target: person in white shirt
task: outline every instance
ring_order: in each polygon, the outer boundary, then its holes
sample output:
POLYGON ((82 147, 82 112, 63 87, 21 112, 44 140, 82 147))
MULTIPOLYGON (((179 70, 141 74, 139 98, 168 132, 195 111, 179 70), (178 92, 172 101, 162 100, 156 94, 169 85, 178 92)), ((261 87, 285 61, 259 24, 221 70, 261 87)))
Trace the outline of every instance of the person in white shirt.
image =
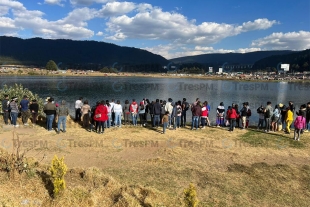
POLYGON ((83 97, 80 97, 79 100, 76 100, 75 105, 75 120, 76 122, 80 122, 81 120, 81 109, 83 105, 83 101, 82 103, 83 97))
POLYGON ((169 97, 168 101, 165 106, 165 111, 168 111, 169 113, 168 118, 169 116, 169 120, 168 124, 169 126, 168 125, 169 128, 172 127, 172 122, 171 124, 172 120, 171 117, 173 109, 172 101, 174 101, 170 98, 169 97))
POLYGON ((123 112, 122 107, 119 100, 118 99, 116 104, 114 104, 115 121, 115 128, 116 126, 121 127, 121 120, 122 114, 123 112))

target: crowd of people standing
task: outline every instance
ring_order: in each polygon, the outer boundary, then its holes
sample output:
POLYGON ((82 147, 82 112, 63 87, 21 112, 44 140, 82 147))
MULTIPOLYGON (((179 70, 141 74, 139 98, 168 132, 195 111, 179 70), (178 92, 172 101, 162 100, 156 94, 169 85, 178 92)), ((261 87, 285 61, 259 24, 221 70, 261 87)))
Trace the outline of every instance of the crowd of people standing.
MULTIPOLYGON (((134 99, 130 102, 126 100, 123 105, 119 100, 105 100, 99 101, 91 107, 86 99, 84 102, 81 96, 75 103, 75 121, 82 124, 82 126, 90 132, 95 132, 100 134, 104 133, 105 128, 116 127, 122 127, 122 125, 129 125, 138 126, 138 118, 139 120, 139 125, 143 127, 150 123, 152 127, 158 128, 160 126, 164 127, 162 133, 165 133, 167 128, 176 129, 182 127, 186 127, 187 120, 186 119, 188 111, 192 115, 191 126, 191 130, 203 129, 207 126, 211 126, 209 116, 211 109, 207 101, 201 102, 198 97, 193 103, 188 103, 186 98, 174 102, 171 97, 167 101, 158 99, 151 101, 145 98, 138 102, 134 99), (150 122, 147 121, 150 116, 150 122)), ((277 104, 273 108, 269 100, 265 106, 260 106, 256 111, 259 116, 257 130, 263 129, 266 133, 284 130, 288 135, 291 131, 291 125, 294 122, 294 139, 299 140, 301 133, 310 131, 310 102, 301 105, 299 110, 295 112, 297 116, 294 121, 294 116, 295 108, 293 102, 288 102, 288 107, 281 103, 277 104)), ((19 103, 17 97, 12 97, 10 101, 8 94, 4 96, 2 103, 2 108, 5 125, 10 120, 14 128, 19 126, 15 123, 20 112, 22 120, 24 125, 28 125, 27 121, 31 117, 32 123, 36 124, 39 107, 36 100, 29 101, 26 95, 19 103)), ((222 101, 216 109, 216 127, 229 127, 229 131, 233 132, 237 128, 243 129, 248 128, 250 119, 252 112, 248 102, 244 102, 241 107, 234 103, 226 109, 222 101)), ((46 116, 46 127, 48 131, 53 131, 52 127, 56 124, 57 117, 57 133, 66 132, 66 121, 69 114, 69 108, 64 100, 59 104, 55 103, 53 98, 47 97, 43 110, 46 116)))

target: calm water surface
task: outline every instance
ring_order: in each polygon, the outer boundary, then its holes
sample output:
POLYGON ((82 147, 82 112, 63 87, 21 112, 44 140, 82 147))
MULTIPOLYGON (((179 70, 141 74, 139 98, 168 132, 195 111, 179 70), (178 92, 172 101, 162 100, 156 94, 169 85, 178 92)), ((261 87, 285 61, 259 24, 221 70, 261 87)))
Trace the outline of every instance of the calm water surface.
MULTIPOLYGON (((208 101, 211 108, 210 119, 213 124, 215 120, 216 109, 220 102, 224 102, 225 108, 233 103, 239 104, 240 107, 243 102, 249 102, 252 110, 252 116, 250 120, 252 124, 258 123, 258 115, 255 110, 262 104, 265 105, 267 101, 271 101, 273 106, 277 103, 283 103, 287 105, 288 101, 293 101, 298 109, 301 104, 310 102, 310 82, 304 82, 293 83, 289 82, 246 82, 226 80, 213 80, 162 78, 121 77, 56 77, 34 76, 14 76, 10 77, 4 76, 0 76, 0 83, 1 89, 4 84, 11 86, 16 83, 23 85, 43 98, 52 97, 58 102, 62 100, 66 100, 71 110, 70 114, 74 115, 74 102, 81 96, 90 101, 90 105, 94 105, 97 100, 103 100, 110 99, 120 100, 122 104, 127 99, 131 101, 134 97, 138 102, 144 98, 151 100, 159 99, 166 100, 170 97, 175 101, 181 100, 185 97, 189 103, 193 103, 197 97, 202 101, 208 101)), ((188 111, 187 119, 190 120, 191 115, 188 111)))

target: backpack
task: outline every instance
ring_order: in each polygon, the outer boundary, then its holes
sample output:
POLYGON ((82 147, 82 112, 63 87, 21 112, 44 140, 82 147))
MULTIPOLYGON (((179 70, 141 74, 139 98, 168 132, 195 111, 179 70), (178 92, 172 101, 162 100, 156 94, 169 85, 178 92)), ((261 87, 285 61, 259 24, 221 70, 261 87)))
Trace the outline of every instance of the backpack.
POLYGON ((131 104, 132 109, 134 113, 136 113, 138 106, 137 104, 131 104))
POLYGON ((247 111, 247 116, 251 116, 251 110, 249 108, 247 111))
POLYGON ((247 108, 243 107, 241 111, 241 116, 247 116, 247 108))
POLYGON ((182 110, 182 108, 180 107, 177 108, 177 113, 178 115, 181 114, 182 110))
POLYGON ((257 107, 257 112, 258 114, 263 113, 263 109, 264 108, 260 107, 258 109, 257 107))
POLYGON ((143 104, 141 105, 140 106, 140 110, 144 110, 144 108, 145 108, 143 104))
POLYGON ((303 119, 306 119, 302 116, 297 116, 294 123, 294 127, 297 129, 303 129, 304 126, 303 119))
POLYGON ((182 103, 184 109, 186 112, 189 108, 189 106, 188 102, 183 102, 185 103, 182 103))
POLYGON ((266 119, 267 118, 271 118, 272 114, 272 109, 268 109, 265 114, 266 119))

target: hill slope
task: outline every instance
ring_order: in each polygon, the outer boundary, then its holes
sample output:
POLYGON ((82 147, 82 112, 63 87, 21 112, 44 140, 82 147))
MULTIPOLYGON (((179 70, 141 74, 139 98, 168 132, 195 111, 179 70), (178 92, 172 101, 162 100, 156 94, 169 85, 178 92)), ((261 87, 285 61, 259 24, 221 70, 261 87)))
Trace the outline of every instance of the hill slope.
POLYGON ((115 63, 128 67, 128 69, 132 69, 132 66, 147 64, 144 68, 156 71, 169 62, 163 57, 141 49, 127 47, 123 47, 108 43, 92 41, 77 41, 61 39, 54 40, 38 38, 26 39, 22 39, 14 37, 0 36, 0 64, 19 64, 30 65, 45 66, 49 60, 53 60, 57 63, 61 62, 63 67, 67 67, 88 66, 87 69, 99 69, 104 66, 108 66, 110 67, 115 63))
POLYGON ((310 66, 310 49, 290 54, 277 55, 275 55, 268 57, 264 58, 254 63, 253 69, 257 69, 270 67, 274 67, 279 64, 290 64, 290 70, 299 71, 303 71, 308 70, 310 69, 309 64, 310 66))
POLYGON ((182 64, 187 63, 197 63, 204 64, 208 63, 215 64, 222 64, 226 62, 229 63, 249 64, 253 64, 257 61, 263 58, 274 55, 280 55, 285 54, 294 53, 293 51, 285 50, 281 51, 261 51, 246 53, 229 53, 221 54, 217 53, 211 54, 207 54, 192 56, 183 57, 172 59, 170 60, 176 63, 182 64))

